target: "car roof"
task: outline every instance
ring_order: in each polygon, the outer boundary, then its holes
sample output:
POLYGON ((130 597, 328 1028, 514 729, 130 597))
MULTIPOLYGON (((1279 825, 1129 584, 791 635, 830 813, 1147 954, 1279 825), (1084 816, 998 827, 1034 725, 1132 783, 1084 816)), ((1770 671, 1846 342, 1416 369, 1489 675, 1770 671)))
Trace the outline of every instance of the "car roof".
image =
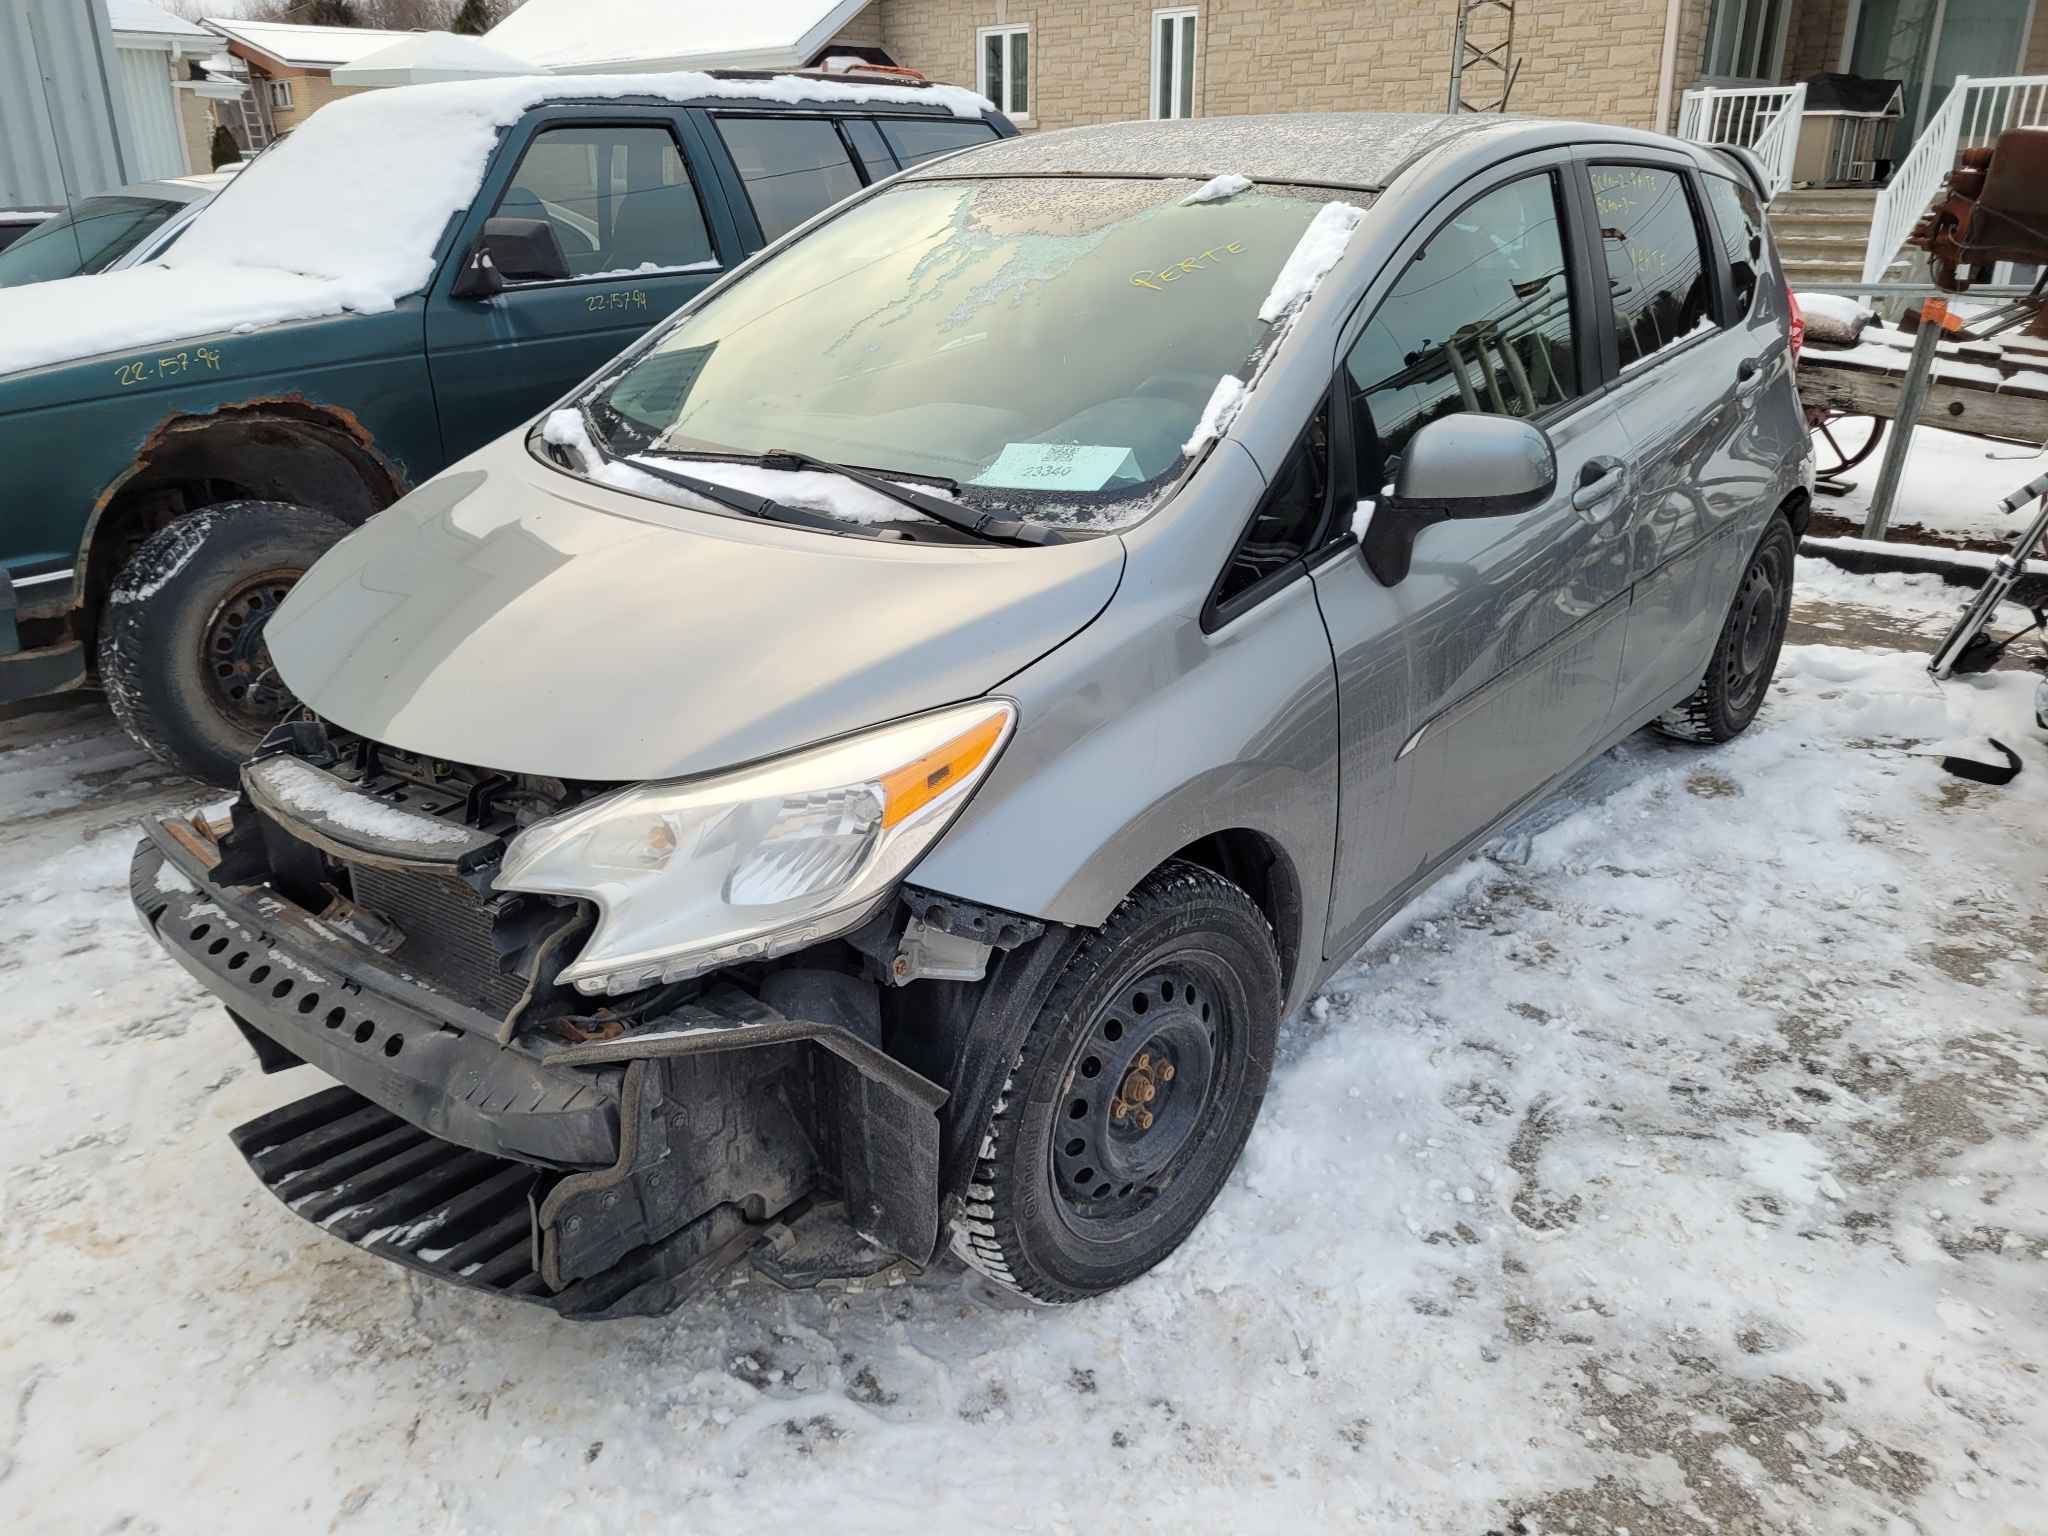
POLYGON ((955 105, 971 100, 982 119, 1001 117, 991 103, 974 92, 942 81, 854 70, 724 69, 648 74, 646 92, 592 92, 573 76, 547 77, 549 88, 536 105, 606 106, 638 101, 756 114, 809 112, 962 117, 955 105), (747 88, 781 80, 821 84, 829 89, 817 96, 780 98, 747 88), (731 93, 720 92, 719 85, 730 82, 741 88, 731 93))
POLYGON ((1486 134, 1516 139, 1518 148, 1534 148, 1551 141, 1639 143, 1671 148, 1678 141, 1633 130, 1501 114, 1329 112, 1198 118, 1101 124, 1042 133, 977 147, 912 170, 906 179, 1016 175, 1117 175, 1204 178, 1233 173, 1258 181, 1320 185, 1374 192, 1384 190, 1411 161, 1445 144, 1486 134))

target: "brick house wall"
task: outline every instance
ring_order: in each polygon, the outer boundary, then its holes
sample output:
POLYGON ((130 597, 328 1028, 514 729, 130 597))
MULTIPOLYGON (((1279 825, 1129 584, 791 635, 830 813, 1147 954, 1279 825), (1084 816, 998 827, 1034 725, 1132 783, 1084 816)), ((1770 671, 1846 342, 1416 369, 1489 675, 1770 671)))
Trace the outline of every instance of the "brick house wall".
MULTIPOLYGON (((303 123, 319 107, 339 98, 355 94, 366 88, 337 86, 326 73, 281 73, 277 78, 291 80, 293 104, 289 109, 273 105, 271 111, 274 132, 281 136, 303 123)), ((268 81, 259 76, 254 85, 255 89, 268 90, 268 81)))
MULTIPOLYGON (((1198 0, 1196 109, 1201 115, 1310 110, 1441 110, 1445 104, 1456 0, 1198 0)), ((841 40, 881 43, 897 61, 938 78, 971 86, 977 82, 977 28, 1027 22, 1032 28, 1032 126, 1055 127, 1149 116, 1152 5, 1145 0, 876 0, 841 40)), ((1517 111, 1650 127, 1654 118, 1667 7, 1666 0, 1519 0, 1516 45, 1523 67, 1510 105, 1517 111)), ((1707 0, 1686 0, 1676 79, 1681 88, 1699 68, 1707 0)), ((1487 95, 1493 83, 1477 75, 1473 95, 1487 95)))

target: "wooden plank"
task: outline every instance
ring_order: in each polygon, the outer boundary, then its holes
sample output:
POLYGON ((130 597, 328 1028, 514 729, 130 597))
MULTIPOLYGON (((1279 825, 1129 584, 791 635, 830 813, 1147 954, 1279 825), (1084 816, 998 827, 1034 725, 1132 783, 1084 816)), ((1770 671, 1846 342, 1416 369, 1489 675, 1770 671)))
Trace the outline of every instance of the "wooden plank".
MULTIPOLYGON (((2038 444, 2048 439, 2048 396, 1995 392, 1987 387, 1963 385, 1937 378, 1932 383, 1919 423, 1974 436, 2004 439, 2038 444)), ((1847 414, 1894 419, 1903 373, 1848 366, 1831 366, 1809 351, 1798 368, 1798 389, 1803 405, 1847 414)))

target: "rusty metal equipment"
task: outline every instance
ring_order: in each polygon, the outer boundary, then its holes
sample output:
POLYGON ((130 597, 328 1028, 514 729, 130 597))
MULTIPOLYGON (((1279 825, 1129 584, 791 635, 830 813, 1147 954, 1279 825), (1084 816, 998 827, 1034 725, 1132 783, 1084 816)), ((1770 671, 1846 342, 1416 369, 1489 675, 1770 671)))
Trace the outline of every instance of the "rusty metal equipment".
MULTIPOLYGON (((1994 145, 1964 150, 1958 168, 1951 173, 1946 194, 1918 223, 1908 242, 1928 252, 1933 282, 1948 292, 1967 292, 1973 284, 1990 281, 1997 262, 2048 266, 2048 128, 2015 128, 2002 133, 1994 145)), ((2042 285, 2036 283, 2034 297, 2037 306, 2042 285)), ((2036 328, 2043 319, 2038 312, 2032 317, 2036 328)))

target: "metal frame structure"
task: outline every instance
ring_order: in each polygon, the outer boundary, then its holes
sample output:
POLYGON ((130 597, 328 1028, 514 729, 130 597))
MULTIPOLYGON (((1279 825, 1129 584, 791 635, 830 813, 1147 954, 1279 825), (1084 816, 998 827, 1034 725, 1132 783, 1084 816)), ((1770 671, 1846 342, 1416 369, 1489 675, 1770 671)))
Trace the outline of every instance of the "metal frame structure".
POLYGON ((1451 112, 1505 112, 1520 67, 1513 55, 1515 0, 1460 0, 1452 52, 1446 111, 1451 112), (1480 45, 1471 40, 1471 22, 1476 13, 1491 10, 1503 13, 1505 32, 1495 44, 1480 45), (1467 74, 1476 69, 1498 71, 1499 93, 1496 98, 1482 102, 1467 101, 1464 89, 1467 74))

